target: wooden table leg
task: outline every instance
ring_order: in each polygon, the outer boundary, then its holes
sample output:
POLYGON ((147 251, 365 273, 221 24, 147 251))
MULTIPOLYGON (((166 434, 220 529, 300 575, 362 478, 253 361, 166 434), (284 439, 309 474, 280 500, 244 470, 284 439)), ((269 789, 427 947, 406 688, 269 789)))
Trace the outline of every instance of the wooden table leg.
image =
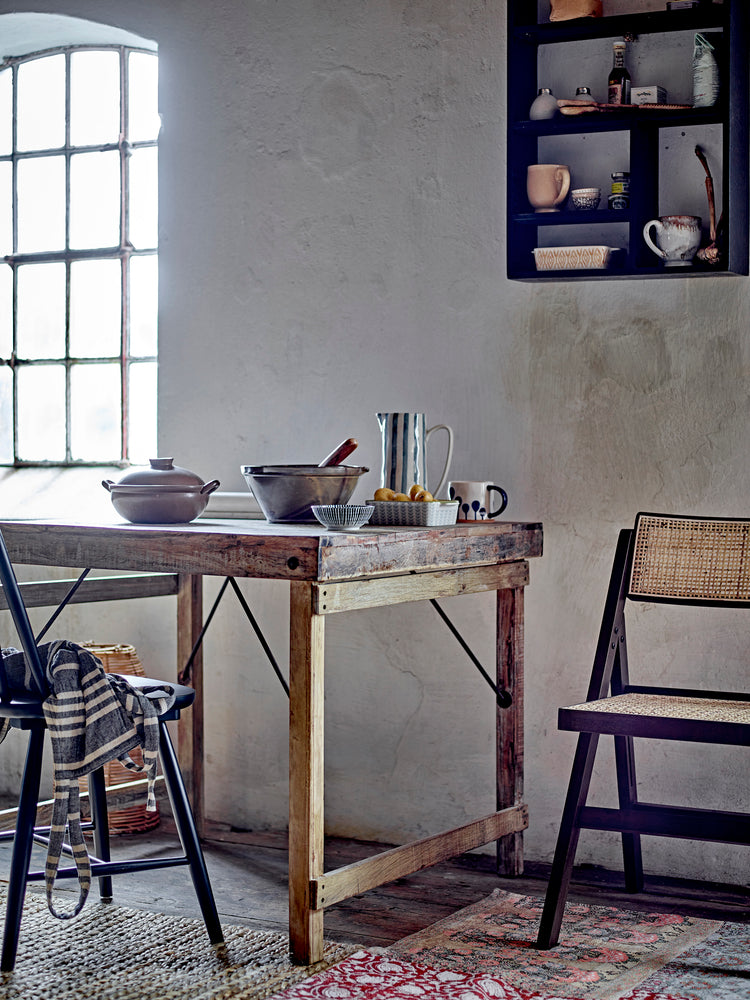
POLYGON ((323 909, 311 909, 310 881, 323 875, 324 869, 324 640, 325 618, 312 613, 312 587, 308 582, 290 583, 290 713, 289 736, 289 912, 291 959, 297 964, 307 965, 320 961, 323 956, 323 909))
MULTIPOLYGON (((509 691, 513 700, 509 709, 497 708, 497 810, 523 803, 524 760, 523 729, 524 723, 524 589, 519 587, 497 590, 497 657, 496 662, 498 687, 509 691)), ((497 869, 499 874, 515 876, 523 874, 523 834, 519 832, 502 837, 497 844, 497 869)))
MULTIPOLYGON (((204 724, 203 673, 202 646, 194 658, 189 683, 196 691, 194 703, 188 712, 182 714, 178 724, 178 755, 192 806, 199 835, 203 836, 205 832, 203 754, 204 724)), ((202 599, 202 575, 180 574, 178 578, 177 611, 177 671, 181 671, 187 662, 202 627, 203 614, 202 599)))

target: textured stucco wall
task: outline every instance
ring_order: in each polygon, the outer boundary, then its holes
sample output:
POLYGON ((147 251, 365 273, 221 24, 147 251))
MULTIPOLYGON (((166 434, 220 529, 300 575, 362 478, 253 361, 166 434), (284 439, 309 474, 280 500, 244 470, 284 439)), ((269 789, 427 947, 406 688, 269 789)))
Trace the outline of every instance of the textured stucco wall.
MULTIPOLYGON (((19 0, 12 9, 54 10, 117 24, 159 42, 163 131, 161 156, 160 449, 231 491, 242 489, 241 462, 315 460, 349 434, 360 439, 359 459, 373 469, 358 496, 377 486, 378 410, 424 409, 430 423, 448 422, 456 432, 455 478, 496 478, 511 494, 508 517, 544 522, 546 555, 532 564, 527 600, 526 788, 531 810, 526 856, 546 860, 552 851, 572 750, 571 738, 556 731, 556 706, 584 694, 616 531, 641 509, 742 514, 748 506, 748 284, 742 279, 515 284, 504 279, 505 4, 475 0, 257 0, 132 2, 19 0)), ((327 624, 327 820, 331 832, 392 840, 430 833, 493 808, 493 701, 483 682, 427 604, 336 617, 327 624)), ((239 609, 227 598, 207 639, 208 809, 213 818, 246 827, 283 827, 286 814, 286 701, 239 609)), ((654 608, 638 617, 633 634, 657 672, 676 667, 689 682, 707 679, 693 643, 654 608)), ((720 878, 741 877, 746 859, 729 850, 654 841, 645 856, 648 869, 720 878)), ((638 761, 646 783, 701 803, 704 770, 678 745, 676 766, 661 747, 638 761)), ((282 664, 287 658, 286 592, 282 585, 250 583, 243 587, 282 664)), ((493 598, 481 596, 443 602, 484 662, 492 664, 493 598)), ((729 613, 707 633, 713 673, 725 668, 739 687, 747 672, 735 618, 729 613)), ((748 766, 722 760, 706 794, 739 796, 748 766)), ((616 842, 583 837, 578 860, 618 864, 616 842)), ((171 647, 154 639, 155 656, 169 674, 171 647)), ((606 797, 612 782, 603 774, 596 779, 606 797)))

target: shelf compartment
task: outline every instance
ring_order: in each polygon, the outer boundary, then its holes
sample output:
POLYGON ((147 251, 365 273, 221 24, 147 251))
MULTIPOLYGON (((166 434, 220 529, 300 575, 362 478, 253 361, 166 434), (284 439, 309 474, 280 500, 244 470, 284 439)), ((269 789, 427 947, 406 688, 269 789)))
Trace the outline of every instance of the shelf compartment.
MULTIPOLYGON (((605 209, 595 210, 562 210, 556 213, 544 213, 524 212, 513 214, 512 221, 517 224, 537 227, 544 226, 589 225, 602 223, 606 224, 613 223, 627 224, 630 220, 630 213, 628 209, 617 210, 605 209)), ((603 193, 604 200, 608 197, 603 193)))
POLYGON ((515 24, 511 29, 511 38, 540 45, 601 38, 620 37, 631 33, 636 35, 660 33, 668 34, 677 31, 721 30, 726 24, 725 6, 715 4, 708 8, 676 11, 659 11, 617 15, 598 18, 586 18, 537 24, 515 24))
POLYGON ((565 116, 561 114, 552 119, 534 121, 524 120, 513 123, 510 127, 515 133, 531 136, 594 134, 610 132, 627 131, 636 127, 640 128, 695 127, 722 123, 726 115, 725 103, 721 102, 714 107, 702 109, 688 109, 672 111, 634 111, 589 113, 577 116, 565 116))
POLYGON ((508 274, 510 279, 521 281, 535 282, 574 281, 587 280, 656 279, 690 277, 739 277, 738 273, 720 269, 710 269, 706 266, 693 266, 685 268, 668 268, 660 267, 638 268, 634 270, 611 268, 607 269, 585 270, 581 269, 553 271, 538 271, 534 269, 520 269, 508 274))

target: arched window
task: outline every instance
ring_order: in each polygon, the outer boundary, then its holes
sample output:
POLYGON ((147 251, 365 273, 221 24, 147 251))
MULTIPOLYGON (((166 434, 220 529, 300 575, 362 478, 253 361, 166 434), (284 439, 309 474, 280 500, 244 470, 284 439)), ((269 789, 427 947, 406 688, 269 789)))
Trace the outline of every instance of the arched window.
POLYGON ((0 465, 86 465, 141 461, 156 453, 157 283, 157 145, 160 126, 157 99, 157 58, 154 52, 129 45, 68 45, 5 59, 0 66, 0 465))

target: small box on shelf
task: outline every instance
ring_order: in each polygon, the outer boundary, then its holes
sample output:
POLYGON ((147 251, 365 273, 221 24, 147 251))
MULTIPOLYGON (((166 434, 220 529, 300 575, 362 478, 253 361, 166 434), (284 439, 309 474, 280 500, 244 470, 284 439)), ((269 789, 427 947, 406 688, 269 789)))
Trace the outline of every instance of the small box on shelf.
POLYGON ((631 103, 636 105, 653 104, 667 104, 667 94, 665 88, 658 86, 646 86, 644 87, 633 87, 631 90, 631 103))

